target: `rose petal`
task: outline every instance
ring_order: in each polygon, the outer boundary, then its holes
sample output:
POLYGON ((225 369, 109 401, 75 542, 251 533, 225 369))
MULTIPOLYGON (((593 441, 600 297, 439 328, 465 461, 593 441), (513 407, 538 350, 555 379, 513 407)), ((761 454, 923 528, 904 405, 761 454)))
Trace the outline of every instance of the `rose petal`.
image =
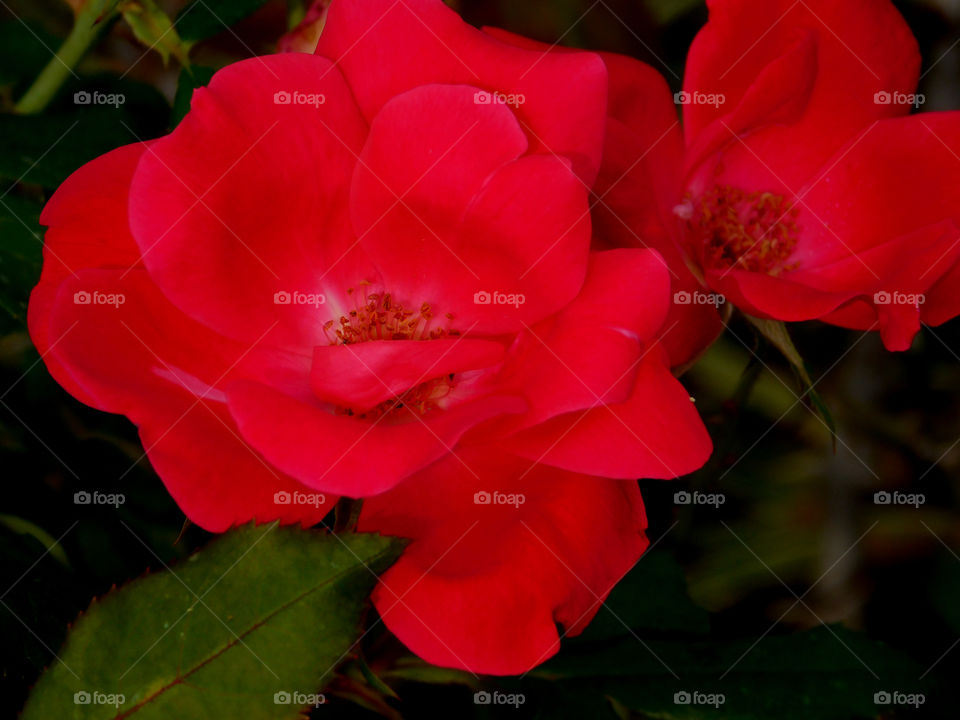
POLYGON ((505 440, 502 447, 525 458, 573 471, 613 478, 673 478, 699 469, 708 458, 712 449, 711 441, 687 392, 668 370, 666 353, 656 345, 646 352, 638 366, 632 397, 620 404, 594 408, 555 417, 505 440))
POLYGON ((347 290, 363 281, 375 281, 372 268, 359 257, 347 214, 349 181, 367 130, 340 72, 321 57, 294 53, 240 61, 218 72, 207 88, 195 92, 192 109, 172 134, 156 142, 142 158, 131 188, 130 223, 152 277, 174 304, 220 333, 250 343, 269 333, 271 343, 308 349, 324 342, 323 323, 343 312, 349 304, 347 290), (284 295, 297 292, 317 297, 316 303, 284 303, 284 295), (294 100, 314 97, 316 105, 294 100))
POLYGON ((398 562, 383 575, 372 599, 388 628, 418 655, 434 665, 462 668, 478 673, 503 675, 523 673, 554 655, 560 646, 556 624, 564 626, 567 635, 577 635, 593 617, 616 582, 631 568, 646 547, 646 519, 636 482, 591 478, 537 465, 485 449, 477 449, 434 464, 394 490, 365 502, 357 529, 414 539, 398 562), (477 493, 495 493, 524 499, 523 504, 476 504, 477 493))
POLYGON ((602 149, 606 95, 606 72, 598 56, 586 52, 549 54, 518 48, 495 39, 470 26, 439 0, 368 0, 364 2, 337 2, 332 5, 316 53, 332 59, 342 68, 367 119, 372 120, 390 99, 418 86, 437 83, 474 86, 519 100, 514 109, 536 153, 556 154, 570 159, 578 176, 588 185, 595 179, 602 149))
POLYGON ((320 491, 355 497, 364 497, 384 492, 432 462, 455 451, 456 442, 467 430, 501 414, 522 412, 526 406, 519 398, 507 397, 480 398, 446 410, 438 410, 421 417, 408 409, 398 410, 392 419, 369 420, 334 414, 331 408, 321 408, 276 391, 258 382, 240 381, 229 387, 227 393, 229 407, 243 437, 269 461, 301 482, 320 491))

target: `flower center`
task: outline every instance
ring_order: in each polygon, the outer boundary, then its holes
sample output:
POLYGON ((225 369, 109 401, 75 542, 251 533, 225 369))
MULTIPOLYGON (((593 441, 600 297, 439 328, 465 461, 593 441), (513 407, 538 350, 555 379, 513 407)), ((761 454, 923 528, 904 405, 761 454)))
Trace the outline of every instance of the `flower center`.
MULTIPOLYGON (((330 320, 324 324, 324 330, 331 345, 344 345, 376 340, 429 340, 460 335, 460 331, 446 327, 432 327, 434 315, 430 305, 425 302, 416 310, 408 309, 393 299, 390 293, 366 293, 366 283, 362 283, 364 294, 362 302, 356 302, 355 308, 336 320, 330 320)), ((355 288, 349 288, 346 293, 357 300, 355 288)), ((454 316, 447 312, 444 317, 448 325, 454 316)))
POLYGON ((697 248, 704 269, 736 269, 764 273, 775 276, 795 268, 798 264, 789 262, 797 242, 799 227, 796 221, 798 210, 782 196, 767 192, 749 192, 729 186, 717 186, 700 197, 698 202, 689 201, 677 209, 678 214, 687 220, 687 224, 698 239, 697 248))
POLYGON ((440 407, 439 402, 451 392, 455 384, 455 377, 452 373, 447 376, 432 379, 418 385, 393 398, 382 402, 373 408, 363 413, 356 413, 352 408, 336 408, 337 414, 371 420, 376 420, 385 415, 397 415, 405 409, 418 415, 422 416, 440 407))
MULTIPOLYGON (((362 300, 354 288, 348 288, 348 294, 355 299, 355 307, 337 320, 331 320, 324 324, 324 330, 331 345, 347 345, 380 340, 405 341, 421 341, 460 336, 460 331, 449 327, 454 315, 446 313, 439 326, 429 303, 423 302, 417 310, 409 309, 392 298, 391 293, 366 293, 367 283, 362 283, 363 295, 362 300)), ((363 413, 358 413, 348 407, 336 407, 337 414, 375 420, 385 415, 395 414, 405 409, 422 416, 439 407, 440 401, 450 393, 455 385, 455 375, 451 374, 431 379, 417 385, 363 413)))

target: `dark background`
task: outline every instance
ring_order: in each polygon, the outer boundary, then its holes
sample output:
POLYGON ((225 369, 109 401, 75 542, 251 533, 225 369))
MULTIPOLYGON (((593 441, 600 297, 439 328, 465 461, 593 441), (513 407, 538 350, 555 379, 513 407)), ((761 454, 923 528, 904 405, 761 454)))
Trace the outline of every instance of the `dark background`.
MULTIPOLYGON (((743 322, 733 319, 730 331, 685 378, 716 443, 714 459, 695 476, 671 483, 642 482, 656 549, 681 561, 693 601, 710 611, 715 634, 727 637, 776 637, 834 622, 865 633, 907 656, 934 682, 919 716, 956 717, 960 640, 960 321, 922 332, 908 353, 888 354, 877 337, 813 324, 793 326, 794 338, 836 423, 838 439, 797 396, 801 391, 787 364, 743 322), (685 488, 724 493, 727 502, 718 509, 677 507, 672 493, 685 488), (926 503, 919 508, 875 505, 874 493, 882 489, 925 494, 926 503)), ((7 206, 0 215, 0 580, 0 717, 13 716, 65 637, 66 629, 93 597, 159 566, 148 547, 166 562, 188 555, 210 537, 185 521, 144 458, 135 430, 125 419, 96 412, 75 401, 52 381, 25 334, 23 304, 38 275, 41 230, 35 216, 55 185, 83 162, 115 146, 167 132, 180 69, 139 45, 124 22, 114 24, 44 116, 26 121, 8 114, 13 101, 22 93, 69 29, 71 13, 64 3, 6 0, 0 8, 0 192, 7 206), (122 110, 77 109, 68 98, 81 87, 123 91, 128 99, 122 110), (124 492, 128 502, 118 509, 74 505, 75 491, 124 492), (80 124, 50 150, 50 145, 76 121, 80 124)), ((627 53, 652 64, 679 90, 686 49, 707 13, 698 0, 525 0, 462 0, 455 4, 471 23, 496 25, 549 42, 627 53)), ((922 45, 926 111, 960 108, 960 2, 948 0, 897 3, 922 45)), ((213 68, 252 54, 270 52, 285 27, 285 4, 272 1, 256 15, 194 48, 195 63, 213 68)), ((455 706, 457 717, 476 711, 468 687, 400 683, 401 702, 389 703, 410 718, 455 706)), ((504 715, 560 717, 557 686, 527 679, 525 707, 504 715)), ((388 664, 402 652, 390 638, 373 632, 367 657, 388 664)), ((336 697, 315 716, 374 715, 336 697)), ((653 584, 636 592, 655 594, 662 589, 653 584)), ((172 14, 186 3, 162 3, 172 14)), ((789 686, 789 676, 771 679, 789 686)))

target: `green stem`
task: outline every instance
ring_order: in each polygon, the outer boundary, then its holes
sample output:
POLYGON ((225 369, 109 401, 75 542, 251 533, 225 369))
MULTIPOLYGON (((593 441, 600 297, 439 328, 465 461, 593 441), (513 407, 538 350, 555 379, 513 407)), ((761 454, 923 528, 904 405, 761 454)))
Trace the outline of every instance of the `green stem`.
POLYGON ((74 74, 72 70, 108 24, 108 17, 100 17, 103 2, 92 1, 86 4, 77 14, 72 30, 58 51, 37 77, 31 86, 15 105, 14 111, 21 114, 39 113, 44 110, 70 75, 74 74))
POLYGON ((335 515, 334 532, 338 534, 346 532, 354 532, 362 508, 363 500, 342 497, 338 502, 335 508, 335 515))

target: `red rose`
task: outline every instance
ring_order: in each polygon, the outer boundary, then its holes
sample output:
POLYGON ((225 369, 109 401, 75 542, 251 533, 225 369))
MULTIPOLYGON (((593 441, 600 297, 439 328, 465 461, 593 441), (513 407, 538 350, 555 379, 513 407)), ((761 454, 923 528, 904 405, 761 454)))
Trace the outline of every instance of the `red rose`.
POLYGON ((887 0, 809 1, 714 0, 709 19, 689 52, 682 102, 686 139, 685 195, 676 210, 684 226, 684 248, 710 286, 752 315, 788 321, 819 319, 849 328, 880 330, 885 346, 894 351, 908 348, 921 323, 940 324, 960 313, 960 295, 955 289, 960 277, 960 201, 955 189, 960 181, 960 116, 954 113, 907 114, 923 100, 916 92, 920 59, 916 43, 902 17, 887 0))
POLYGON ((50 200, 41 221, 49 227, 43 276, 30 301, 30 332, 55 378, 79 399, 100 409, 125 414, 138 425, 148 457, 187 516, 214 532, 248 520, 317 523, 338 494, 367 498, 359 528, 413 538, 407 552, 385 576, 374 598, 390 629, 430 662, 495 673, 522 672, 557 650, 556 622, 577 633, 647 545, 636 477, 670 478, 697 469, 710 453, 710 440, 659 342, 670 305, 670 275, 659 255, 643 248, 592 252, 589 194, 603 155, 607 77, 603 61, 589 53, 549 54, 513 47, 467 26, 438 0, 334 3, 316 55, 292 54, 256 58, 227 67, 195 95, 191 111, 170 136, 114 151, 77 171, 50 200))
MULTIPOLYGON (((612 53, 598 53, 608 71, 608 102, 604 147, 598 178, 592 189, 591 208, 594 248, 601 249, 624 247, 649 247, 659 252, 671 277, 673 303, 659 337, 674 366, 681 370, 688 366, 709 347, 723 329, 717 300, 692 273, 679 249, 683 231, 672 212, 682 185, 683 159, 683 136, 667 84, 656 70, 632 58, 612 53)), ((496 28, 484 28, 487 34, 520 47, 551 53, 573 52, 561 46, 551 46, 496 28)))

